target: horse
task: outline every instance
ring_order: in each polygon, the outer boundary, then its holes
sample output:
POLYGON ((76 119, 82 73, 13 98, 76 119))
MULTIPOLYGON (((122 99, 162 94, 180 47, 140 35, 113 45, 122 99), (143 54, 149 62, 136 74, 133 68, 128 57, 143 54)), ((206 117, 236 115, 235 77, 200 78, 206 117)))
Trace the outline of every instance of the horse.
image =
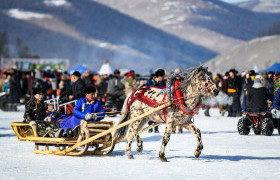
MULTIPOLYGON (((122 108, 120 120, 118 124, 120 124, 151 110, 156 107, 164 103, 167 99, 167 95, 171 105, 164 109, 147 116, 134 122, 115 131, 114 138, 119 139, 123 138, 127 133, 130 126, 125 153, 129 159, 133 159, 133 155, 131 152, 131 146, 133 138, 135 137, 137 144, 136 150, 141 153, 143 150, 143 142, 138 133, 148 121, 152 120, 157 123, 166 124, 165 130, 159 155, 160 160, 163 162, 167 162, 167 158, 165 156, 165 149, 168 142, 169 142, 173 127, 180 125, 195 135, 197 142, 197 147, 194 154, 197 159, 200 155, 203 148, 200 130, 197 128, 191 120, 197 110, 201 95, 206 96, 216 96, 219 92, 215 84, 208 75, 208 68, 202 66, 194 68, 189 72, 181 75, 181 80, 176 90, 173 85, 166 89, 162 89, 154 87, 145 87, 138 89, 127 97, 122 108), (177 104, 173 92, 178 91, 182 93, 182 99, 184 104, 180 103, 177 97, 177 104), (142 93, 145 100, 138 98, 133 98, 142 93), (153 106, 150 102, 154 102, 153 106), (144 92, 143 89, 147 89, 144 92)), ((178 80, 180 76, 175 75, 173 80, 178 80)))

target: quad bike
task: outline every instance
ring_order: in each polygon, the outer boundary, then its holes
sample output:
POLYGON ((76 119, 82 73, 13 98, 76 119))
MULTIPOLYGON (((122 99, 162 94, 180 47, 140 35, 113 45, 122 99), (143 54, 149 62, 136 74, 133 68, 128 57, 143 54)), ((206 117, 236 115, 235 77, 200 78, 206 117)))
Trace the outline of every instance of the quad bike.
POLYGON ((279 119, 272 119, 272 117, 271 113, 260 109, 254 108, 247 108, 243 115, 243 117, 238 121, 237 128, 240 135, 247 135, 250 133, 250 129, 252 128, 255 134, 258 135, 263 134, 261 135, 271 136, 273 133, 274 128, 278 128, 279 135, 280 133, 280 126, 279 119))

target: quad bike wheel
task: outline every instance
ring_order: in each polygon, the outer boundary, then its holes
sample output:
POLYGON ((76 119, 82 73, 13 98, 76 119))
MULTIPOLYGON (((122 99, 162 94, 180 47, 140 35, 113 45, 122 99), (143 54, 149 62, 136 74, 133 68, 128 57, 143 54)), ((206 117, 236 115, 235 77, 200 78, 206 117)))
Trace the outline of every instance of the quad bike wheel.
POLYGON ((273 122, 271 118, 264 118, 261 125, 261 133, 262 135, 271 136, 273 134, 274 126, 273 122))
POLYGON ((240 119, 239 119, 237 127, 238 131, 240 135, 248 135, 250 132, 250 126, 249 128, 250 123, 248 118, 244 117, 240 119))

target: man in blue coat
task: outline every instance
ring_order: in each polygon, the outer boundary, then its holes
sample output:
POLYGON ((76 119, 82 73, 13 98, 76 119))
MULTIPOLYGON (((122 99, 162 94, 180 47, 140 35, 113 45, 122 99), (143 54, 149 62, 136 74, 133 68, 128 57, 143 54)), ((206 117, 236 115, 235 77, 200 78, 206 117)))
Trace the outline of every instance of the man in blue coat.
POLYGON ((273 102, 272 109, 271 113, 272 111, 273 118, 280 118, 280 113, 279 109, 280 103, 280 88, 278 88, 278 91, 277 89, 273 102))
POLYGON ((105 115, 105 112, 102 106, 101 102, 96 99, 95 98, 96 92, 96 88, 93 86, 87 86, 84 91, 85 97, 82 98, 77 101, 75 106, 74 109, 73 115, 68 117, 58 123, 60 124, 60 127, 64 129, 64 134, 67 134, 67 136, 76 136, 78 131, 78 128, 80 124, 83 119, 89 122, 95 121, 99 121, 103 119, 105 115))

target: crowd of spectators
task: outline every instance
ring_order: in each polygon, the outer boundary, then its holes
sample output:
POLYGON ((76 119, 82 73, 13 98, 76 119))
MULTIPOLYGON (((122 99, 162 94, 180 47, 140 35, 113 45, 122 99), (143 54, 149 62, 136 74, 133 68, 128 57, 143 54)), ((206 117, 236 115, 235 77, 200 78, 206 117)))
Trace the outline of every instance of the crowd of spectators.
MULTIPOLYGON (((94 74, 89 70, 82 74, 77 71, 71 74, 66 72, 50 71, 40 71, 36 69, 33 71, 21 71, 10 69, 5 71, 1 71, 0 78, 1 99, 8 99, 8 110, 16 110, 17 105, 27 102, 33 95, 32 89, 42 89, 45 95, 43 99, 47 100, 59 96, 62 102, 67 102, 72 100, 76 100, 84 96, 83 92, 85 87, 91 85, 95 86, 97 89, 99 99, 105 95, 117 97, 123 102, 126 96, 138 88, 145 85, 163 86, 165 85, 166 77, 165 71, 161 69, 152 74, 150 79, 144 79, 138 78, 137 81, 135 72, 132 70, 122 75, 119 70, 115 70, 112 74, 104 74, 102 75, 94 74)), ((257 97, 260 97, 260 94, 266 93, 265 98, 269 99, 268 107, 272 106, 273 99, 280 85, 279 73, 271 72, 263 72, 259 74, 253 70, 240 73, 236 69, 231 69, 224 74, 219 73, 214 76, 210 73, 210 75, 222 94, 232 99, 232 103, 226 103, 220 102, 215 105, 219 106, 221 115, 223 115, 227 112, 228 116, 232 117, 241 116, 243 111, 245 111, 248 106, 256 105, 256 102, 252 101, 254 96, 251 94, 255 91, 258 81, 261 87, 267 89, 257 93, 257 97)), ((209 110, 212 105, 206 104, 205 116, 210 116, 209 110)), ((178 68, 174 72, 180 71, 178 68)))

